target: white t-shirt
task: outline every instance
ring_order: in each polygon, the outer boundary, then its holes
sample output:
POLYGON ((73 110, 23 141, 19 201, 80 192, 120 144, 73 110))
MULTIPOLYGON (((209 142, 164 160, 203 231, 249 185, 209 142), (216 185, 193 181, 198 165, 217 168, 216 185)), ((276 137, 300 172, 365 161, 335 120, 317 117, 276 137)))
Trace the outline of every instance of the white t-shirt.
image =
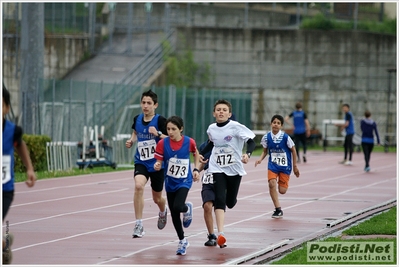
POLYGON ((209 137, 209 140, 213 142, 214 146, 212 150, 212 153, 209 159, 209 173, 224 173, 229 176, 239 175, 241 176, 246 174, 245 170, 241 161, 242 157, 242 150, 245 142, 249 139, 253 139, 255 135, 252 131, 245 126, 235 121, 231 121, 222 127, 218 127, 216 123, 211 124, 208 128, 207 133, 209 137))

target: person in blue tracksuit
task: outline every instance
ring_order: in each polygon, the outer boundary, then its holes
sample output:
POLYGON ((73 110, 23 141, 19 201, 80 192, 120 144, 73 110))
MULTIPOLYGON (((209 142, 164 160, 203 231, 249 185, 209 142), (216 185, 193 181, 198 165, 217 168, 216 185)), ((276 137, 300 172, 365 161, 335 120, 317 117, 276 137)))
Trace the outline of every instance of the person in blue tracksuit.
POLYGON ((178 248, 176 252, 177 255, 185 255, 189 244, 184 235, 183 227, 186 228, 190 226, 192 220, 193 206, 192 202, 186 202, 186 198, 194 180, 196 183, 199 179, 199 153, 196 146, 195 140, 182 134, 183 128, 183 119, 177 116, 171 116, 166 120, 166 125, 168 136, 159 142, 156 147, 155 154, 156 163, 154 165, 154 169, 160 171, 164 163, 165 183, 165 190, 167 195, 167 199, 171 214, 173 224, 179 239, 178 248), (195 167, 191 172, 190 153, 194 155, 195 167), (181 220, 181 213, 183 213, 183 223, 181 220))
POLYGON ((380 145, 380 139, 378 131, 376 122, 371 119, 371 113, 367 110, 364 115, 366 117, 362 119, 360 127, 361 127, 362 135, 361 143, 363 152, 364 154, 365 162, 365 166, 364 171, 368 172, 370 171, 370 167, 369 163, 370 161, 370 156, 374 146, 374 133, 375 133, 377 140, 377 144, 380 145))
POLYGON ((341 130, 345 130, 346 133, 344 143, 344 159, 338 163, 340 163, 346 165, 352 165, 353 144, 353 137, 355 133, 354 124, 354 120, 353 115, 350 111, 350 107, 349 104, 343 104, 342 107, 342 111, 343 111, 345 115, 344 116, 345 123, 342 125, 337 124, 336 126, 340 126, 341 130), (348 156, 349 153, 349 158, 348 156))
POLYGON ((287 116, 286 116, 285 120, 289 125, 289 118, 293 118, 294 136, 294 141, 297 154, 298 158, 298 162, 300 162, 299 148, 301 143, 303 150, 303 155, 302 157, 304 162, 306 163, 307 159, 306 155, 307 149, 307 139, 310 135, 310 124, 306 114, 302 109, 302 105, 299 101, 295 104, 296 110, 291 113, 287 116))

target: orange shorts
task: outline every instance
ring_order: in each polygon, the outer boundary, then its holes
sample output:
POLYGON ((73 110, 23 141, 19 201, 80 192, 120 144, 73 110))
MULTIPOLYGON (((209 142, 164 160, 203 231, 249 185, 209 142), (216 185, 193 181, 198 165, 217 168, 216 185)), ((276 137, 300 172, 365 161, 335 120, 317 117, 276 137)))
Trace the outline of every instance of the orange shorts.
POLYGON ((276 179, 277 181, 279 186, 286 188, 288 188, 288 184, 290 176, 290 175, 283 173, 278 173, 278 174, 273 172, 269 170, 268 171, 268 181, 270 181, 272 179, 276 179))

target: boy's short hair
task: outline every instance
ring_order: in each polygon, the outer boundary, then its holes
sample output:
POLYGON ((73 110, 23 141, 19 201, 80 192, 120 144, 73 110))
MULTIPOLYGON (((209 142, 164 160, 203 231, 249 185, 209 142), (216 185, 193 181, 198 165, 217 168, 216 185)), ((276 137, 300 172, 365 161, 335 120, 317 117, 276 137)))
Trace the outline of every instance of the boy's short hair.
POLYGON ((271 124, 275 119, 278 119, 281 123, 282 126, 284 124, 284 120, 283 116, 277 114, 273 116, 271 120, 271 124))
POLYGON ((301 109, 302 107, 302 106, 301 102, 297 102, 295 106, 297 110, 298 109, 301 109))
POLYGON ((343 107, 347 107, 349 109, 350 108, 349 104, 346 103, 341 106, 343 107))
POLYGON ((157 99, 157 94, 150 89, 151 90, 146 91, 142 93, 141 100, 145 97, 151 97, 152 101, 153 99, 154 104, 157 104, 158 100, 157 99))
POLYGON ((224 104, 228 106, 229 107, 229 111, 231 114, 232 110, 232 104, 228 101, 223 99, 219 99, 221 100, 218 100, 215 102, 213 111, 215 111, 216 106, 220 104, 224 104))
POLYGON ((3 97, 4 103, 8 106, 10 106, 11 102, 10 98, 10 94, 8 90, 6 88, 3 82, 3 97))

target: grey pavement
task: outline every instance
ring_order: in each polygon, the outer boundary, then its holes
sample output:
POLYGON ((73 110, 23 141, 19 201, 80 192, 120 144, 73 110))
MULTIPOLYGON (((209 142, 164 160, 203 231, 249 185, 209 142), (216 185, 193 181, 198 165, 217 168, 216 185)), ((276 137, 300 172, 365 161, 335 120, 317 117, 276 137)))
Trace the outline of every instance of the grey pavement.
MULTIPOLYGON (((147 37, 145 33, 141 33, 139 34, 133 34, 132 41, 130 45, 131 53, 127 53, 127 35, 117 35, 113 36, 111 49, 109 49, 109 41, 106 40, 95 56, 79 65, 74 68, 69 74, 64 77, 64 80, 70 80, 96 82, 102 82, 112 84, 117 83, 146 55, 147 37)), ((155 32, 148 35, 148 52, 160 43, 164 36, 164 32, 155 32)))

